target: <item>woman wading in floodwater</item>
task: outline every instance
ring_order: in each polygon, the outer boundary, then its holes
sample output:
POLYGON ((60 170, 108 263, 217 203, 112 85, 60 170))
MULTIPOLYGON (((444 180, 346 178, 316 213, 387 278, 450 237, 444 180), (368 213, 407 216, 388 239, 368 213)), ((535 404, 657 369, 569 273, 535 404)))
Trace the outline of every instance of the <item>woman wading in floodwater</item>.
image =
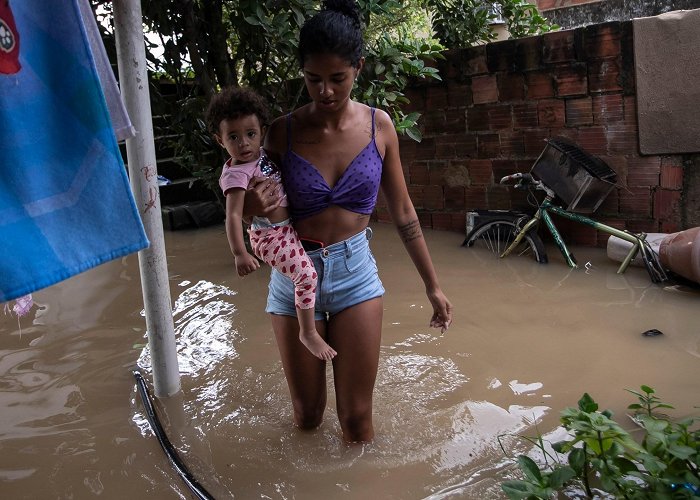
MULTIPOLYGON (((451 304, 441 290, 413 205, 409 197, 400 160, 397 133, 388 114, 350 99, 353 84, 364 64, 361 23, 356 3, 352 0, 326 0, 321 11, 303 25, 299 40, 299 58, 311 102, 274 121, 267 134, 264 148, 280 167, 294 225, 318 274, 315 316, 318 332, 337 353, 332 362, 338 414, 344 439, 348 442, 367 442, 373 439, 372 401, 379 360, 384 291, 369 245, 371 231, 367 226, 381 186, 391 215, 406 248, 425 286, 433 311, 430 326, 446 331, 452 319, 451 304)), ((295 422, 301 429, 313 429, 321 424, 327 400, 326 362, 312 355, 300 341, 291 280, 273 269, 266 310, 270 315, 292 400, 295 422)), ((266 204, 259 192, 270 189, 261 182, 246 207, 266 204)))

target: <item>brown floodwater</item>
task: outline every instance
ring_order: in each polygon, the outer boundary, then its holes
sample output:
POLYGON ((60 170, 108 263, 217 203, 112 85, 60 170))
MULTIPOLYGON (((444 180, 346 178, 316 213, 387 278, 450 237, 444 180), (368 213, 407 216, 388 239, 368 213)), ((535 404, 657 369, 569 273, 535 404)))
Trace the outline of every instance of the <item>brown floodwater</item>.
MULTIPOLYGON (((217 498, 324 499, 503 498, 499 482, 514 475, 513 461, 499 446, 499 437, 509 454, 523 453, 530 448, 518 435, 557 435, 559 412, 588 392, 627 428, 634 426, 624 414, 633 397, 624 390, 651 385, 662 399, 677 406, 671 416, 697 414, 700 401, 700 330, 697 319, 700 289, 678 284, 652 285, 643 269, 631 268, 622 276, 603 249, 574 248, 582 268, 570 271, 552 247, 546 266, 515 256, 503 260, 461 246, 463 234, 426 230, 426 237, 444 289, 454 304, 454 324, 445 335, 426 327, 431 313, 418 276, 391 225, 374 224, 373 248, 386 290, 383 338, 374 407, 376 438, 372 444, 348 447, 341 441, 331 388, 326 418, 319 430, 303 433, 292 427, 289 397, 264 304, 269 271, 264 268, 243 280, 236 277, 222 226, 165 234, 182 384, 180 395, 155 402, 169 436, 196 477, 217 498), (656 327, 662 336, 644 337, 642 332, 656 327)), ((148 425, 132 372, 138 366, 151 384, 137 257, 133 255, 104 265, 33 295, 37 306, 24 318, 0 315, 0 497, 10 499, 37 498, 168 499, 193 497, 168 461, 148 425)))

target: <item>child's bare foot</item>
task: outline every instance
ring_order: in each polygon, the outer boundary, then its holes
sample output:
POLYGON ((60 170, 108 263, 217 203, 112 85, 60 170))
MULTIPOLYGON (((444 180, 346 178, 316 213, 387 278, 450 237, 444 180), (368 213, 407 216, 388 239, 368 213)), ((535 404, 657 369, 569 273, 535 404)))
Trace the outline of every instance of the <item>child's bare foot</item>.
POLYGON ((322 360, 329 361, 338 354, 337 352, 328 345, 321 337, 315 329, 310 331, 300 331, 299 337, 303 344, 317 357, 322 360))

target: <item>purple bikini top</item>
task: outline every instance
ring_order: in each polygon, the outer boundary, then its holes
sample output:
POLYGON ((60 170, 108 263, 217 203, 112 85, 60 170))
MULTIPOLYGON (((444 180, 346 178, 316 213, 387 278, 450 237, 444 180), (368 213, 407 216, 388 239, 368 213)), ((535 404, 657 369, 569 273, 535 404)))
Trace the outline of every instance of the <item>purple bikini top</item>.
POLYGON ((371 107, 372 119, 372 139, 358 155, 353 159, 332 188, 327 183, 316 167, 291 149, 291 114, 287 114, 287 151, 281 163, 282 176, 292 218, 297 220, 309 217, 319 213, 331 205, 336 205, 353 212, 361 214, 371 214, 375 207, 381 179, 383 161, 378 150, 375 139, 375 109, 371 107))

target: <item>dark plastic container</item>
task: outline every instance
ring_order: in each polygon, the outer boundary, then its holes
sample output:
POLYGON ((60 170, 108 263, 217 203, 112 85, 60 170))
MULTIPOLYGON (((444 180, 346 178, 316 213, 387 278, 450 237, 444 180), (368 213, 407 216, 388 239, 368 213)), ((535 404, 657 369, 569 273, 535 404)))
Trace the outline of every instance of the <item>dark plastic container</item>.
POLYGON ((560 138, 548 139, 545 148, 531 169, 531 173, 552 189, 564 203, 568 211, 583 213, 591 213, 595 211, 615 186, 617 177, 615 172, 601 159, 588 153, 568 140, 560 138))

